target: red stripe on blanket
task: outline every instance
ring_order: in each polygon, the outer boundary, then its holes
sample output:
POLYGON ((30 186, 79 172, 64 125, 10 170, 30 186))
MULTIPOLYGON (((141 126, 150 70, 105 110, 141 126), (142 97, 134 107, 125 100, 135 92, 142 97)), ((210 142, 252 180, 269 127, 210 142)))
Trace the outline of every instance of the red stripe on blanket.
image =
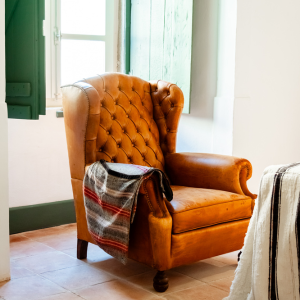
POLYGON ((103 209, 106 209, 111 211, 117 214, 122 215, 126 217, 130 217, 130 211, 125 210, 116 206, 114 206, 102 201, 98 196, 98 195, 89 189, 85 187, 84 188, 84 195, 88 197, 96 203, 100 205, 103 209))
POLYGON ((125 245, 119 242, 115 242, 117 241, 102 238, 94 233, 90 231, 90 232, 95 240, 97 242, 102 245, 108 245, 115 248, 118 248, 126 252, 128 251, 128 246, 125 245))

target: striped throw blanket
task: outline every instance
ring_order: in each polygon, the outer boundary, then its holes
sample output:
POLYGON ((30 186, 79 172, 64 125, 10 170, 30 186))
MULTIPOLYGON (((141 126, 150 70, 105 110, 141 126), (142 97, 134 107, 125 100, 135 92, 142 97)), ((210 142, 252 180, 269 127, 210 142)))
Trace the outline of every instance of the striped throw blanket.
POLYGON ((125 264, 126 264, 128 256, 129 237, 130 225, 133 221, 136 209, 139 190, 143 180, 155 173, 159 174, 160 182, 160 186, 168 201, 172 201, 173 195, 168 180, 163 172, 159 169, 137 165, 127 164, 109 163, 102 160, 91 165, 86 172, 83 183, 84 195, 84 201, 86 210, 88 229, 92 237, 99 247, 125 264))
POLYGON ((259 194, 246 236, 241 258, 231 288, 230 294, 225 300, 300 300, 300 202, 300 162, 288 165, 274 166, 268 167, 264 172, 261 181, 259 194))

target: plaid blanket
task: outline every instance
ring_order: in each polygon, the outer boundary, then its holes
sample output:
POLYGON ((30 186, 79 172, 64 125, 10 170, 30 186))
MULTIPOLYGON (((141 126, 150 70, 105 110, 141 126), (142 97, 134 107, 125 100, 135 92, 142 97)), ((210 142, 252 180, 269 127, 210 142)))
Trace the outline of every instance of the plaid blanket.
POLYGON ((89 167, 85 175, 83 183, 84 199, 87 217, 88 229, 90 233, 97 245, 109 254, 126 264, 128 256, 129 237, 130 225, 133 221, 136 209, 139 190, 143 181, 154 173, 158 174, 160 178, 160 186, 168 201, 172 200, 173 194, 165 174, 160 170, 155 168, 129 164, 108 163, 102 159, 89 167))

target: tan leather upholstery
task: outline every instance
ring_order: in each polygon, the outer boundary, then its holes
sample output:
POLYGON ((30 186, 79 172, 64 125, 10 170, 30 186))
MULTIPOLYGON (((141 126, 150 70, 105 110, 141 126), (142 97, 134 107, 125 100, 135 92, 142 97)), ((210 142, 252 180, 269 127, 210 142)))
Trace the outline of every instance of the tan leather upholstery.
POLYGON ((245 182, 252 177, 252 166, 248 160, 230 156, 214 154, 198 153, 174 153, 166 155, 166 170, 171 180, 172 184, 186 186, 221 190, 249 196, 255 200, 256 196, 249 192, 245 182))
POLYGON ((250 197, 246 196, 218 190, 197 188, 178 186, 172 186, 174 197, 171 202, 166 201, 167 207, 173 219, 173 233, 180 233, 197 229, 223 223, 238 220, 250 218, 252 214, 252 200, 250 197))
POLYGON ((65 125, 79 239, 94 243, 87 229, 86 217, 82 191, 82 182, 87 166, 100 159, 113 162, 137 164, 156 167, 166 171, 173 185, 174 199, 171 203, 166 203, 159 189, 158 178, 153 176, 144 182, 140 190, 135 218, 130 230, 129 257, 135 260, 151 266, 161 271, 177 266, 240 249, 242 245, 253 208, 255 196, 248 191, 246 181, 251 177, 252 167, 249 161, 234 157, 210 154, 176 153, 176 136, 184 101, 182 92, 177 86, 163 81, 147 82, 136 77, 115 73, 106 73, 62 88, 65 125))

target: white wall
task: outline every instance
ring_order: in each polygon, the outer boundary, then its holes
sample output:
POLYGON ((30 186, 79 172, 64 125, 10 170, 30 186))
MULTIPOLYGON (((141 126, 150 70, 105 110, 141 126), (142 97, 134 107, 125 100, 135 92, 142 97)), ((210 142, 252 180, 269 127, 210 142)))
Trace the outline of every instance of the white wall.
POLYGON ((56 118, 56 108, 48 109, 46 116, 40 116, 40 120, 22 120, 8 119, 8 133, 9 137, 8 141, 9 155, 9 191, 10 207, 24 206, 64 200, 73 199, 70 177, 64 122, 64 118, 56 118))
POLYGON ((7 109, 5 101, 5 20, 5 2, 0 0, 0 242, 0 282, 6 280, 10 279, 9 254, 9 236, 8 195, 8 165, 7 161, 8 157, 7 138, 7 109))
POLYGON ((251 0, 238 0, 237 12, 236 73, 233 137, 233 155, 246 157, 252 162, 254 170, 253 178, 250 182, 249 187, 252 192, 258 192, 259 181, 264 168, 269 165, 295 162, 300 160, 300 138, 299 134, 300 122, 300 22, 299 14, 300 6, 299 0, 251 0))
POLYGON ((179 126, 177 145, 177 152, 212 152, 212 146, 213 119, 214 109, 214 97, 216 96, 217 84, 217 62, 218 40, 218 0, 202 0, 200 1, 194 1, 193 22, 193 37, 192 58, 191 91, 191 113, 182 115, 179 126))
POLYGON ((233 120, 234 92, 235 80, 235 69, 236 25, 236 12, 237 0, 228 0, 224 1, 220 0, 219 3, 218 30, 218 58, 217 81, 217 89, 216 96, 214 100, 213 136, 213 143, 212 152, 215 153, 228 155, 232 155, 233 134, 232 136, 233 120))

